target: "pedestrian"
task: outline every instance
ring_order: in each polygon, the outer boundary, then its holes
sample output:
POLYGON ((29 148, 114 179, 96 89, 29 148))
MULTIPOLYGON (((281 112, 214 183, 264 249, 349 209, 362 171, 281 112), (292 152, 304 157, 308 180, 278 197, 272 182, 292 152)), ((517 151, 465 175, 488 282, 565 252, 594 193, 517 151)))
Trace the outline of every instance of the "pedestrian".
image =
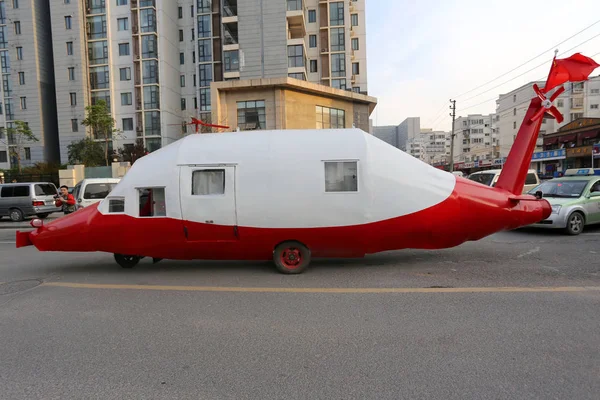
POLYGON ((72 213, 76 210, 75 206, 76 202, 74 196, 69 193, 68 186, 64 185, 60 187, 60 195, 55 195, 55 207, 62 207, 62 210, 65 215, 72 213))

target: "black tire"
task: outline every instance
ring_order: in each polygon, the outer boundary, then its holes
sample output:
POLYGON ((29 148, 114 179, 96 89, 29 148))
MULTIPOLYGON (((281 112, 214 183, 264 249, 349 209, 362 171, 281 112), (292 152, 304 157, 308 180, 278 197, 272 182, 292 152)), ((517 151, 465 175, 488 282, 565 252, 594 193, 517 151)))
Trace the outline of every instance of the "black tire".
POLYGON ((22 211, 19 209, 14 208, 9 210, 9 218, 14 222, 19 222, 23 221, 24 217, 22 211))
POLYGON ((580 212, 576 211, 571 214, 568 218, 567 222, 567 226, 565 230, 568 235, 578 235, 583 232, 585 223, 585 219, 584 215, 580 212))
POLYGON ((286 241, 275 247, 273 254, 273 260, 278 271, 284 274, 300 274, 307 268, 311 260, 311 252, 306 246, 299 242, 295 241, 286 241))
POLYGON ((118 254, 114 254, 115 261, 123 268, 132 268, 138 264, 141 258, 142 257, 136 256, 118 254))
POLYGON ((45 219, 51 214, 47 213, 43 213, 41 214, 36 214, 37 218, 41 219, 45 219))

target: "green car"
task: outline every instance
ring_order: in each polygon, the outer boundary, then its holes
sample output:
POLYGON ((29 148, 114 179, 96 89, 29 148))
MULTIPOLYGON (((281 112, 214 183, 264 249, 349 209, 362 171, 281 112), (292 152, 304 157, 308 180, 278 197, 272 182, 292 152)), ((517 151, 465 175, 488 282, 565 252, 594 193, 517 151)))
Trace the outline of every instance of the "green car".
POLYGON ((580 234, 585 226, 600 223, 600 169, 585 168, 581 169, 571 169, 567 170, 564 177, 557 178, 546 181, 527 192, 533 195, 540 190, 552 206, 552 213, 549 218, 529 226, 543 228, 555 228, 564 229, 567 234, 574 235, 580 234))

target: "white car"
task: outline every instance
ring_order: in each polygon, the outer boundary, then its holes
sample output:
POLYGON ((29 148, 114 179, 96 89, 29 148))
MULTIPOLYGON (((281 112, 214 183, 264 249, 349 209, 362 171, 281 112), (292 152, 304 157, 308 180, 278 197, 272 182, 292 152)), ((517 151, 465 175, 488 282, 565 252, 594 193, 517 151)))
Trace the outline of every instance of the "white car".
MULTIPOLYGON (((501 169, 493 169, 491 170, 487 170, 475 172, 469 175, 468 179, 478 182, 487 186, 494 187, 496 184, 502 171, 501 169)), ((527 174, 525 184, 522 193, 526 193, 537 186, 541 183, 537 173, 535 169, 530 169, 527 174)))
POLYGON ((107 196, 120 181, 120 178, 87 178, 79 182, 75 187, 73 191, 73 195, 77 203, 77 209, 86 207, 99 202, 107 196))

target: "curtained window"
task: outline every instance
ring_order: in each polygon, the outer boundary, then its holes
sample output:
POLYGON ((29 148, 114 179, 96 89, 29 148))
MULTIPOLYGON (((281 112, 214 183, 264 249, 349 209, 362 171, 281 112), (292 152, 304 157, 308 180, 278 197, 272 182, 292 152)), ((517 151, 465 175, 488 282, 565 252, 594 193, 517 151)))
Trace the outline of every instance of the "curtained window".
POLYGON ((352 161, 350 162, 325 162, 325 192, 358 192, 357 161, 352 161))
POLYGON ((213 195, 224 194, 225 190, 225 170, 200 170, 198 171, 194 171, 192 175, 192 195, 213 195))

